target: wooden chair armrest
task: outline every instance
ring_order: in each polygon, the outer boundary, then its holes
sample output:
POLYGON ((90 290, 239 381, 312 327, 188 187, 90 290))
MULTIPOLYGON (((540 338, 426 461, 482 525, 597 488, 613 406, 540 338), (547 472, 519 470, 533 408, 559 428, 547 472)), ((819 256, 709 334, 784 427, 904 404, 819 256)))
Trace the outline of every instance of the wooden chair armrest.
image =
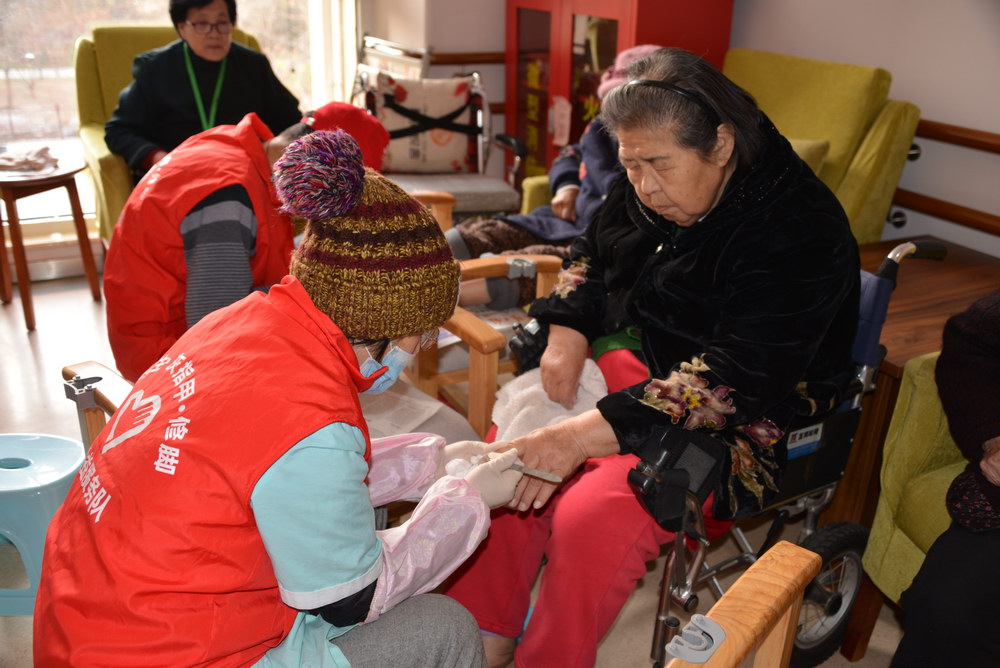
POLYGON ((523 258, 536 262, 536 274, 557 273, 561 270, 563 260, 557 256, 540 254, 529 255, 508 255, 484 257, 461 261, 462 280, 506 276, 509 268, 508 258, 523 258))
POLYGON ((706 615, 721 626, 727 636, 708 661, 702 664, 694 664, 675 658, 667 664, 667 668, 718 668, 740 666, 753 649, 757 649, 753 665, 757 667, 787 666, 791 655, 804 589, 820 571, 823 559, 816 553, 785 541, 780 541, 747 569, 706 615))
POLYGON ((457 336, 474 350, 486 354, 502 350, 506 344, 506 339, 503 334, 486 322, 482 320, 474 314, 461 307, 457 307, 453 315, 443 326, 447 330, 457 336))
POLYGON ((71 380, 77 376, 84 378, 97 378, 90 384, 94 386, 96 403, 103 411, 109 415, 113 414, 126 399, 132 391, 132 385, 115 371, 100 363, 93 361, 87 361, 63 367, 62 372, 63 380, 71 380))

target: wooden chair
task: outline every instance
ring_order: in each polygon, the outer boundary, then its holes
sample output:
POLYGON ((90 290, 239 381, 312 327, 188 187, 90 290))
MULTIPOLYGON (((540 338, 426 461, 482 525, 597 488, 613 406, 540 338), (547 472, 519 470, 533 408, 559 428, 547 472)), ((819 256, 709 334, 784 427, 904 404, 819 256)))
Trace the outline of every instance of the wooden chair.
MULTIPOLYGON (((512 359, 501 361, 501 353, 506 347, 507 339, 502 333, 470 311, 459 306, 443 327, 467 344, 469 349, 468 367, 450 371, 439 371, 439 355, 436 347, 420 352, 414 366, 407 374, 415 386, 432 396, 447 395, 446 387, 463 382, 468 382, 468 400, 466 416, 474 430, 483 437, 489 430, 499 375, 516 371, 516 365, 512 359)), ((562 258, 548 255, 515 255, 472 259, 461 263, 463 281, 475 279, 507 276, 510 269, 509 259, 522 259, 534 264, 537 279, 536 296, 548 296, 562 267, 562 258)), ((461 402, 451 398, 452 405, 460 408, 461 402)))
POLYGON ((64 367, 62 371, 66 396, 76 402, 82 439, 86 448, 90 446, 103 429, 107 420, 128 397, 132 390, 132 385, 115 371, 100 363, 92 361, 87 361, 64 367))
MULTIPOLYGON (((500 355, 506 346, 506 336, 468 310, 459 306, 444 327, 469 346, 469 362, 466 368, 445 372, 440 370, 437 347, 419 353, 414 367, 406 373, 415 386, 434 397, 445 392, 443 388, 468 381, 468 405, 466 417, 477 433, 484 437, 490 426, 499 374, 516 371, 513 360, 500 361, 500 355)), ((508 258, 520 258, 534 263, 537 279, 536 296, 545 296, 552 290, 563 261, 556 256, 540 255, 520 255, 479 258, 462 262, 462 280, 508 276, 510 268, 508 258)), ((412 192, 413 197, 430 208, 443 232, 451 228, 455 197, 445 191, 425 191, 412 192)), ((463 403, 451 397, 449 402, 458 408, 463 403)))
POLYGON ((752 664, 755 668, 779 668, 789 665, 805 588, 820 571, 822 560, 818 554, 785 541, 780 541, 747 569, 705 616, 723 628, 725 637, 705 663, 693 663, 676 658, 667 663, 667 668, 687 668, 697 666, 709 668, 734 668, 741 665, 751 652, 757 650, 752 664))

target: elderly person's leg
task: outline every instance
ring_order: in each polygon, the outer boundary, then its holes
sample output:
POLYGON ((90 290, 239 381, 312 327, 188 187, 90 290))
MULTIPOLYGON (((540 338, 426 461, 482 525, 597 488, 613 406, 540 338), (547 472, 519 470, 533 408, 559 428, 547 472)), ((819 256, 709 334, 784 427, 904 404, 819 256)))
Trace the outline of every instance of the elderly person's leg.
POLYGON ((550 528, 552 510, 559 501, 557 495, 546 508, 536 512, 519 513, 504 509, 493 510, 490 532, 475 554, 460 567, 448 582, 445 593, 458 601, 471 612, 483 630, 511 639, 520 636, 530 603, 530 592, 541 565, 550 528))
POLYGON ((384 668, 388 666, 395 668, 478 668, 485 666, 482 643, 476 622, 468 612, 452 599, 434 594, 424 594, 407 599, 374 622, 356 627, 347 633, 331 641, 339 647, 353 668, 384 668))
MULTIPOLYGON (((498 219, 478 219, 464 223, 449 230, 445 235, 455 257, 460 260, 475 258, 487 253, 498 254, 550 254, 565 258, 568 254, 570 240, 548 241, 517 225, 498 219)), ((502 277, 463 283, 461 304, 466 306, 486 303, 491 309, 500 310, 528 303, 535 297, 535 279, 521 278, 513 280, 502 277)))
MULTIPOLYGON (((627 473, 639 461, 635 455, 617 455, 588 461, 578 483, 567 491, 554 512, 546 554, 548 560, 542 572, 541 584, 534 612, 515 655, 516 666, 593 666, 598 646, 640 579, 646 575, 646 563, 658 557, 661 545, 673 540, 673 534, 659 527, 638 500, 627 482, 627 473)), ((732 523, 705 519, 710 537, 722 534, 732 523)))
POLYGON ((951 526, 933 543, 913 583, 902 595, 900 601, 905 613, 904 625, 905 631, 892 661, 892 668, 929 668, 939 666, 959 666, 974 668, 1000 665, 1000 615, 995 611, 1000 597, 1000 580, 995 573, 1000 555, 1000 529, 973 533, 954 521, 951 526))

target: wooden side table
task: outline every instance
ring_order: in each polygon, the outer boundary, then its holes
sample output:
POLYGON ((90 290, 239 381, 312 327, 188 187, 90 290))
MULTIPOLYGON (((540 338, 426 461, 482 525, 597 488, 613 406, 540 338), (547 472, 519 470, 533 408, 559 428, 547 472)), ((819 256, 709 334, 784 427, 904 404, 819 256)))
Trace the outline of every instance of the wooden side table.
MULTIPOLYGON (((35 330, 35 319, 31 291, 31 285, 16 202, 22 198, 63 186, 67 190, 82 259, 94 301, 101 301, 101 291, 96 267, 85 224, 74 176, 86 167, 81 157, 75 156, 70 158, 60 157, 59 165, 50 172, 26 172, 0 171, 0 192, 5 205, 7 221, 10 231, 15 268, 26 326, 29 331, 35 330)), ((13 294, 12 277, 6 251, 6 244, 2 225, 0 225, 0 295, 4 304, 11 303, 13 294)))
MULTIPOLYGON (((829 508, 821 515, 821 523, 852 521, 871 527, 880 491, 880 475, 883 446, 901 383, 904 365, 910 359, 940 349, 944 324, 950 316, 963 311, 974 301, 1000 287, 1000 259, 956 244, 931 237, 916 237, 944 243, 948 250, 944 261, 905 259, 900 264, 896 288, 891 299, 881 341, 888 353, 878 369, 875 391, 862 401, 863 413, 845 471, 829 508)), ((874 623, 882 604, 882 594, 866 576, 852 613, 840 652, 851 661, 858 661, 865 653, 874 623)), ((863 269, 874 272, 891 249, 907 240, 895 240, 866 245, 861 248, 861 264, 863 269)))

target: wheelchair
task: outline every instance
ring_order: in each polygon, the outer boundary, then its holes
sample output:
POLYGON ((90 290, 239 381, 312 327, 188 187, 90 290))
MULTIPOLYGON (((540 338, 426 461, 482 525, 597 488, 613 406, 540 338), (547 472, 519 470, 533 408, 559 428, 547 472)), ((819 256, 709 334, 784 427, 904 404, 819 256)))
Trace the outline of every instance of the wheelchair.
POLYGON ((852 522, 837 522, 818 527, 819 514, 830 504, 836 485, 843 474, 860 418, 862 396, 874 391, 876 371, 886 352, 879 340, 900 263, 905 257, 943 259, 947 249, 939 243, 918 241, 895 246, 875 274, 862 271, 859 323, 852 351, 857 370, 846 398, 835 408, 820 417, 801 416, 794 421, 783 438, 788 450, 788 463, 777 500, 755 517, 774 515, 762 544, 755 548, 737 522, 729 531, 741 552, 712 566, 704 559, 708 542, 700 500, 687 475, 672 483, 666 471, 645 459, 628 476, 637 494, 642 495, 652 489, 652 483, 681 486, 685 500, 675 541, 669 548, 662 576, 650 658, 656 668, 662 668, 673 655, 683 654, 680 621, 670 612, 673 604, 690 613, 698 606, 697 587, 706 584, 718 598, 724 593, 719 576, 755 562, 774 545, 788 521, 805 515, 797 544, 822 556, 822 569, 804 591, 790 665, 801 668, 819 665, 833 654, 841 644, 863 576, 862 559, 868 536, 867 528, 852 522))

